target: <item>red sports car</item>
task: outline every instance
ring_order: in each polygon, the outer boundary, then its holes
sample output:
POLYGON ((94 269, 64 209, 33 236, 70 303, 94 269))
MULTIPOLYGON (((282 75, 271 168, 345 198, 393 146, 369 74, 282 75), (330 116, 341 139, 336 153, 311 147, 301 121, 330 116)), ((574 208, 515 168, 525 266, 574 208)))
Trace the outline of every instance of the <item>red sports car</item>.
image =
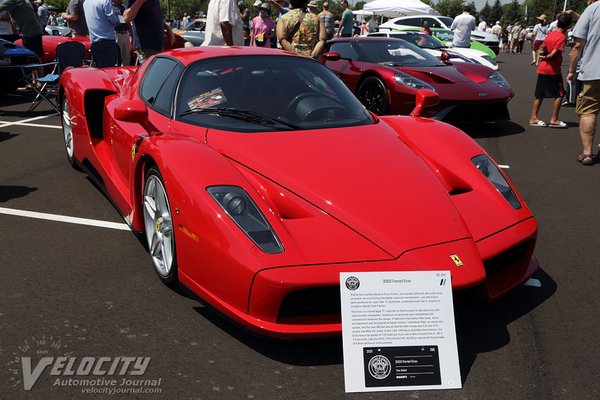
POLYGON ((369 37, 335 39, 327 43, 329 51, 322 56, 322 62, 339 77, 369 110, 379 115, 390 114, 409 114, 414 107, 416 91, 424 88, 436 91, 441 99, 437 106, 429 108, 425 115, 437 119, 468 122, 509 119, 507 104, 514 94, 505 78, 498 72, 484 66, 470 63, 451 63, 442 61, 416 46, 401 39, 369 37))
POLYGON ((415 116, 376 116, 368 112, 333 73, 315 60, 274 49, 242 47, 203 47, 168 51, 154 57, 140 67, 88 68, 69 69, 62 74, 60 88, 65 146, 69 162, 84 169, 103 188, 134 231, 145 237, 158 278, 170 285, 183 284, 229 318, 260 333, 283 338, 338 334, 340 330, 339 272, 374 271, 451 270, 454 291, 475 293, 492 300, 523 282, 538 268, 533 254, 537 232, 537 221, 502 171, 476 142, 454 126, 418 116, 419 110, 438 99, 434 92, 421 91, 415 116))

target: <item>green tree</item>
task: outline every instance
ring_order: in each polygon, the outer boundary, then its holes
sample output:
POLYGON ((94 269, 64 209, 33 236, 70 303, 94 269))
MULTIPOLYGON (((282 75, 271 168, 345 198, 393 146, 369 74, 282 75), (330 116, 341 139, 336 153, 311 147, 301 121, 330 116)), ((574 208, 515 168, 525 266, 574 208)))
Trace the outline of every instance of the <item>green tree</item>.
POLYGON ((503 16, 501 21, 507 24, 513 24, 516 22, 524 22, 524 15, 522 9, 517 0, 513 0, 512 2, 504 5, 503 8, 503 16))
POLYGON ((462 13, 463 8, 464 4, 463 0, 440 0, 434 5, 434 9, 442 15, 452 17, 454 17, 462 13))
POLYGON ((503 12, 500 0, 496 0, 491 8, 491 12, 489 18, 490 18, 490 22, 500 21, 502 17, 503 12))
POLYGON ((488 24, 489 25, 494 23, 493 19, 491 18, 492 14, 491 10, 492 10, 487 0, 486 1, 484 5, 480 11, 479 9, 479 14, 484 16, 486 21, 488 24))

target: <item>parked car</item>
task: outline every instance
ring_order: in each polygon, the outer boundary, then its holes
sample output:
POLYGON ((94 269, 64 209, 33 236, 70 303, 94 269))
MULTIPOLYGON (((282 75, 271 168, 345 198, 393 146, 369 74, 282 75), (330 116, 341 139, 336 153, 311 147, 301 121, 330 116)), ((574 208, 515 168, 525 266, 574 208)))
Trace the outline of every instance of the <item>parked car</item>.
POLYGON ((436 91, 441 99, 438 105, 427 109, 427 116, 452 121, 490 121, 509 118, 507 104, 514 95, 509 84, 499 72, 483 66, 470 63, 459 63, 447 64, 416 46, 401 39, 370 37, 332 39, 327 43, 328 51, 322 58, 324 64, 338 76, 369 110, 379 115, 386 114, 409 114, 415 105, 417 89, 428 89, 436 91))
MULTIPOLYGON (((388 30, 395 30, 410 27, 416 27, 421 28, 424 21, 427 21, 430 28, 437 28, 450 30, 453 20, 453 18, 443 16, 425 15, 416 15, 412 16, 406 16, 392 19, 384 23, 379 26, 379 31, 388 30)), ((471 34, 472 39, 479 41, 493 50, 495 54, 499 54, 500 51, 499 40, 497 36, 489 32, 483 32, 474 30, 471 34)))
POLYGON ((60 26, 46 25, 45 28, 46 34, 56 36, 70 36, 71 34, 71 29, 68 27, 64 26, 60 26))
POLYGON ((429 90, 420 91, 414 116, 376 116, 368 112, 336 76, 316 60, 279 50, 256 47, 212 47, 171 50, 150 58, 141 67, 79 68, 66 70, 60 78, 63 130, 68 161, 84 169, 106 192, 131 227, 146 241, 158 279, 171 286, 184 285, 228 318, 259 333, 284 338, 336 335, 341 332, 339 272, 370 271, 449 270, 454 291, 476 293, 488 300, 496 299, 529 278, 538 267, 534 254, 538 222, 504 173, 475 141, 453 126, 419 116, 423 108, 436 103, 438 96, 429 90))
MULTIPOLYGON (((433 36, 449 47, 453 47, 454 32, 450 30, 438 28, 434 28, 432 31, 432 36, 433 36)), ((495 59, 497 55, 491 48, 480 42, 476 40, 471 40, 471 49, 478 50, 483 52, 493 59, 495 59)), ((399 31, 420 31, 420 28, 405 28, 399 31)))
POLYGON ((206 18, 202 17, 194 20, 190 23, 183 29, 179 30, 174 30, 175 33, 182 37, 185 41, 190 43, 193 46, 199 46, 205 41, 205 36, 206 18))
POLYGON ((450 55, 449 62, 470 62, 486 66, 494 70, 498 70, 498 65, 493 57, 482 51, 469 48, 448 47, 438 39, 423 32, 409 31, 397 31, 392 32, 384 32, 370 33, 365 36, 372 37, 386 37, 403 39, 417 46, 438 58, 442 57, 442 51, 450 55))
POLYGON ((36 64, 40 62, 38 56, 30 50, 17 44, 1 39, 0 40, 0 70, 2 79, 0 79, 0 93, 5 93, 14 91, 22 81, 23 75, 23 65, 36 64))

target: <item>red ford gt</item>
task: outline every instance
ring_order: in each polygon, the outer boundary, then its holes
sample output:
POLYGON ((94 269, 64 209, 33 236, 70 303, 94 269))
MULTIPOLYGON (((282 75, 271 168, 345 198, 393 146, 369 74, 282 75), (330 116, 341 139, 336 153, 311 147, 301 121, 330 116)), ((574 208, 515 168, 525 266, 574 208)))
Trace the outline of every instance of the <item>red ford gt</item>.
MULTIPOLYGON (((169 51, 154 57, 140 67, 83 68, 65 70, 60 80, 63 128, 67 158, 74 165, 83 169, 102 186, 133 230, 145 236, 156 273, 167 285, 182 283, 218 310, 241 325, 264 334, 285 338, 338 334, 340 330, 339 272, 376 271, 451 270, 454 291, 476 293, 487 299, 495 299, 527 279, 538 266, 533 254, 537 232, 537 221, 505 175, 481 147, 463 132, 444 123, 419 117, 376 116, 368 112, 337 77, 318 61, 273 49, 204 47, 169 51)), ((438 97, 432 92, 421 91, 416 113, 438 97)))
POLYGON ((416 91, 423 88, 436 91, 440 98, 439 105, 429 108, 424 115, 438 119, 467 122, 509 119, 507 104, 514 94, 505 78, 498 72, 484 66, 470 63, 455 63, 443 62, 420 48, 399 38, 357 37, 335 39, 327 43, 329 51, 323 55, 322 62, 338 76, 369 110, 379 115, 388 114, 409 114, 414 107, 416 91))

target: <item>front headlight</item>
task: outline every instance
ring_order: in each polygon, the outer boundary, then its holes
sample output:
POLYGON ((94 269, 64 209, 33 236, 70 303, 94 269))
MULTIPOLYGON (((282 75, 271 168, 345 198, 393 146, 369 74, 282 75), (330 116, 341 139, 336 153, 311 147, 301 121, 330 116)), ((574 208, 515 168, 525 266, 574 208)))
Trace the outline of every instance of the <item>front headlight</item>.
POLYGON ((496 60, 492 57, 488 55, 485 55, 480 57, 484 59, 488 62, 494 66, 498 65, 497 64, 496 60))
POLYGON ((504 197, 514 209, 521 209, 522 206, 516 195, 504 177, 493 162, 485 155, 480 155, 475 157, 471 161, 476 167, 504 197))
POLYGON ((213 186, 206 189, 213 198, 246 235, 264 252, 270 254, 276 254, 285 251, 274 231, 264 216, 244 189, 236 186, 213 186))
POLYGON ((490 75, 488 79, 502 88, 511 90, 510 85, 506 79, 497 71, 495 71, 490 75))
POLYGON ((435 89, 430 85, 412 76, 402 72, 397 72, 394 76, 394 80, 399 84, 415 89, 427 89, 435 91, 435 89))

